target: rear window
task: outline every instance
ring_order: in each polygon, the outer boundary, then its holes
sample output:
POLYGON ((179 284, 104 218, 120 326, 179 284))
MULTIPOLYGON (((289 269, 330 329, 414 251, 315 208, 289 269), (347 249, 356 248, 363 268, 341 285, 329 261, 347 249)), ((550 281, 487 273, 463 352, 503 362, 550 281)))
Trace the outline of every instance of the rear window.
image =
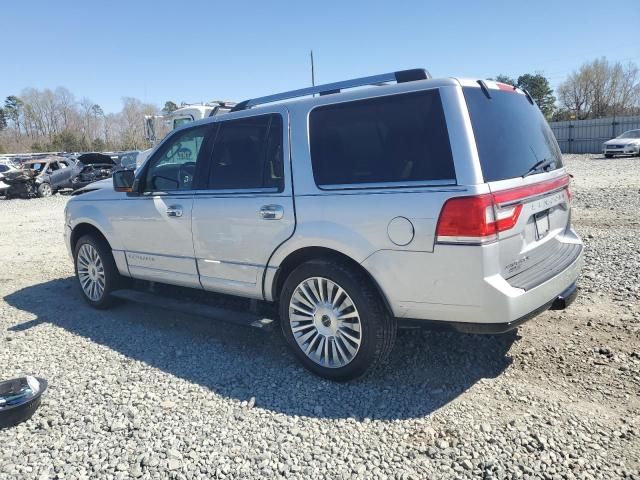
POLYGON ((480 87, 463 87, 464 94, 470 115, 485 183, 523 176, 536 162, 549 161, 553 162, 545 169, 549 171, 563 167, 561 153, 554 135, 539 109, 528 101, 526 96, 513 92, 490 89, 491 98, 487 98, 480 87))
POLYGON ((315 182, 320 186, 408 182, 441 181, 455 183, 455 174, 450 145, 439 92, 434 90, 415 93, 395 95, 319 107, 312 110, 310 117, 310 146, 315 182))

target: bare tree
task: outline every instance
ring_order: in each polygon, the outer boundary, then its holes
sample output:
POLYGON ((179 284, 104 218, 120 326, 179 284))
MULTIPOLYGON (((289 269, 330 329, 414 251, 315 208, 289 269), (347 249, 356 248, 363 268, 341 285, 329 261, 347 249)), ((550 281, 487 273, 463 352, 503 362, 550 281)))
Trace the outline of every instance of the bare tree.
POLYGON ((582 65, 579 70, 572 73, 567 80, 558 87, 558 95, 562 110, 578 119, 595 118, 611 115, 633 114, 637 110, 640 100, 640 73, 637 65, 630 63, 625 66, 618 62, 611 64, 604 57, 582 65))

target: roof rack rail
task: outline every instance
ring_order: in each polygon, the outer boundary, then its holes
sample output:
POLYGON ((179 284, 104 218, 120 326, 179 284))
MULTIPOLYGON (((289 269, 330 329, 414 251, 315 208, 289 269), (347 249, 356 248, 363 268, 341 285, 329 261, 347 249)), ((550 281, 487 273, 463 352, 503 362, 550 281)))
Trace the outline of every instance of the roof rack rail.
POLYGON ((305 88, 247 100, 240 102, 233 107, 231 112, 243 110, 259 105, 294 98, 318 94, 322 96, 341 92, 344 89, 352 88, 370 85, 379 85, 391 82, 402 83, 432 78, 430 74, 426 69, 411 69, 348 80, 305 88))

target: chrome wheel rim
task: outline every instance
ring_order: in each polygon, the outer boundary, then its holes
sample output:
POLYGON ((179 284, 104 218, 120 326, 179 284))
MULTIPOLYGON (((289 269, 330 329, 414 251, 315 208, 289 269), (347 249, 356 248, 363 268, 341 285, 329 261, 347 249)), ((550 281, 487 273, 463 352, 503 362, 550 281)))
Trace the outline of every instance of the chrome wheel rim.
POLYGON ((85 295, 92 301, 99 301, 103 296, 105 288, 105 275, 103 263, 96 249, 92 245, 84 243, 79 249, 77 259, 77 272, 79 281, 85 295))
POLYGON ((51 193, 51 188, 47 183, 43 184, 41 188, 42 196, 49 196, 51 193))
POLYGON ((341 368, 352 362, 359 350, 362 338, 362 326, 358 311, 351 297, 335 282, 323 277, 312 277, 301 282, 294 291, 289 304, 289 320, 294 339, 301 350, 307 357, 320 366, 328 368, 341 368))

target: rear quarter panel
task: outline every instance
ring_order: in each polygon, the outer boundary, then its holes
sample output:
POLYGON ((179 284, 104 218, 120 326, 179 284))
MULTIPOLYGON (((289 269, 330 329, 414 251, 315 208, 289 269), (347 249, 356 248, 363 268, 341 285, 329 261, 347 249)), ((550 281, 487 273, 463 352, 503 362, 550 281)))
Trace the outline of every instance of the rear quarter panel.
MULTIPOLYGON (((335 250, 361 263, 378 251, 425 252, 431 255, 434 249, 435 231, 441 208, 449 197, 468 194, 487 193, 488 187, 481 184, 473 133, 459 85, 449 84, 440 88, 456 175, 457 185, 390 187, 329 190, 319 188, 314 181, 309 148, 309 113, 315 106, 348 101, 359 97, 344 93, 334 97, 328 96, 309 102, 293 103, 288 106, 291 116, 291 144, 292 172, 295 196, 296 226, 294 235, 274 252, 269 264, 265 286, 266 299, 272 300, 272 284, 277 267, 292 253, 302 248, 317 246, 335 250), (399 216, 410 222, 413 233, 411 241, 405 245, 394 244, 389 235, 389 223, 399 216)), ((380 86, 378 96, 423 90, 417 81, 392 90, 380 86)))

